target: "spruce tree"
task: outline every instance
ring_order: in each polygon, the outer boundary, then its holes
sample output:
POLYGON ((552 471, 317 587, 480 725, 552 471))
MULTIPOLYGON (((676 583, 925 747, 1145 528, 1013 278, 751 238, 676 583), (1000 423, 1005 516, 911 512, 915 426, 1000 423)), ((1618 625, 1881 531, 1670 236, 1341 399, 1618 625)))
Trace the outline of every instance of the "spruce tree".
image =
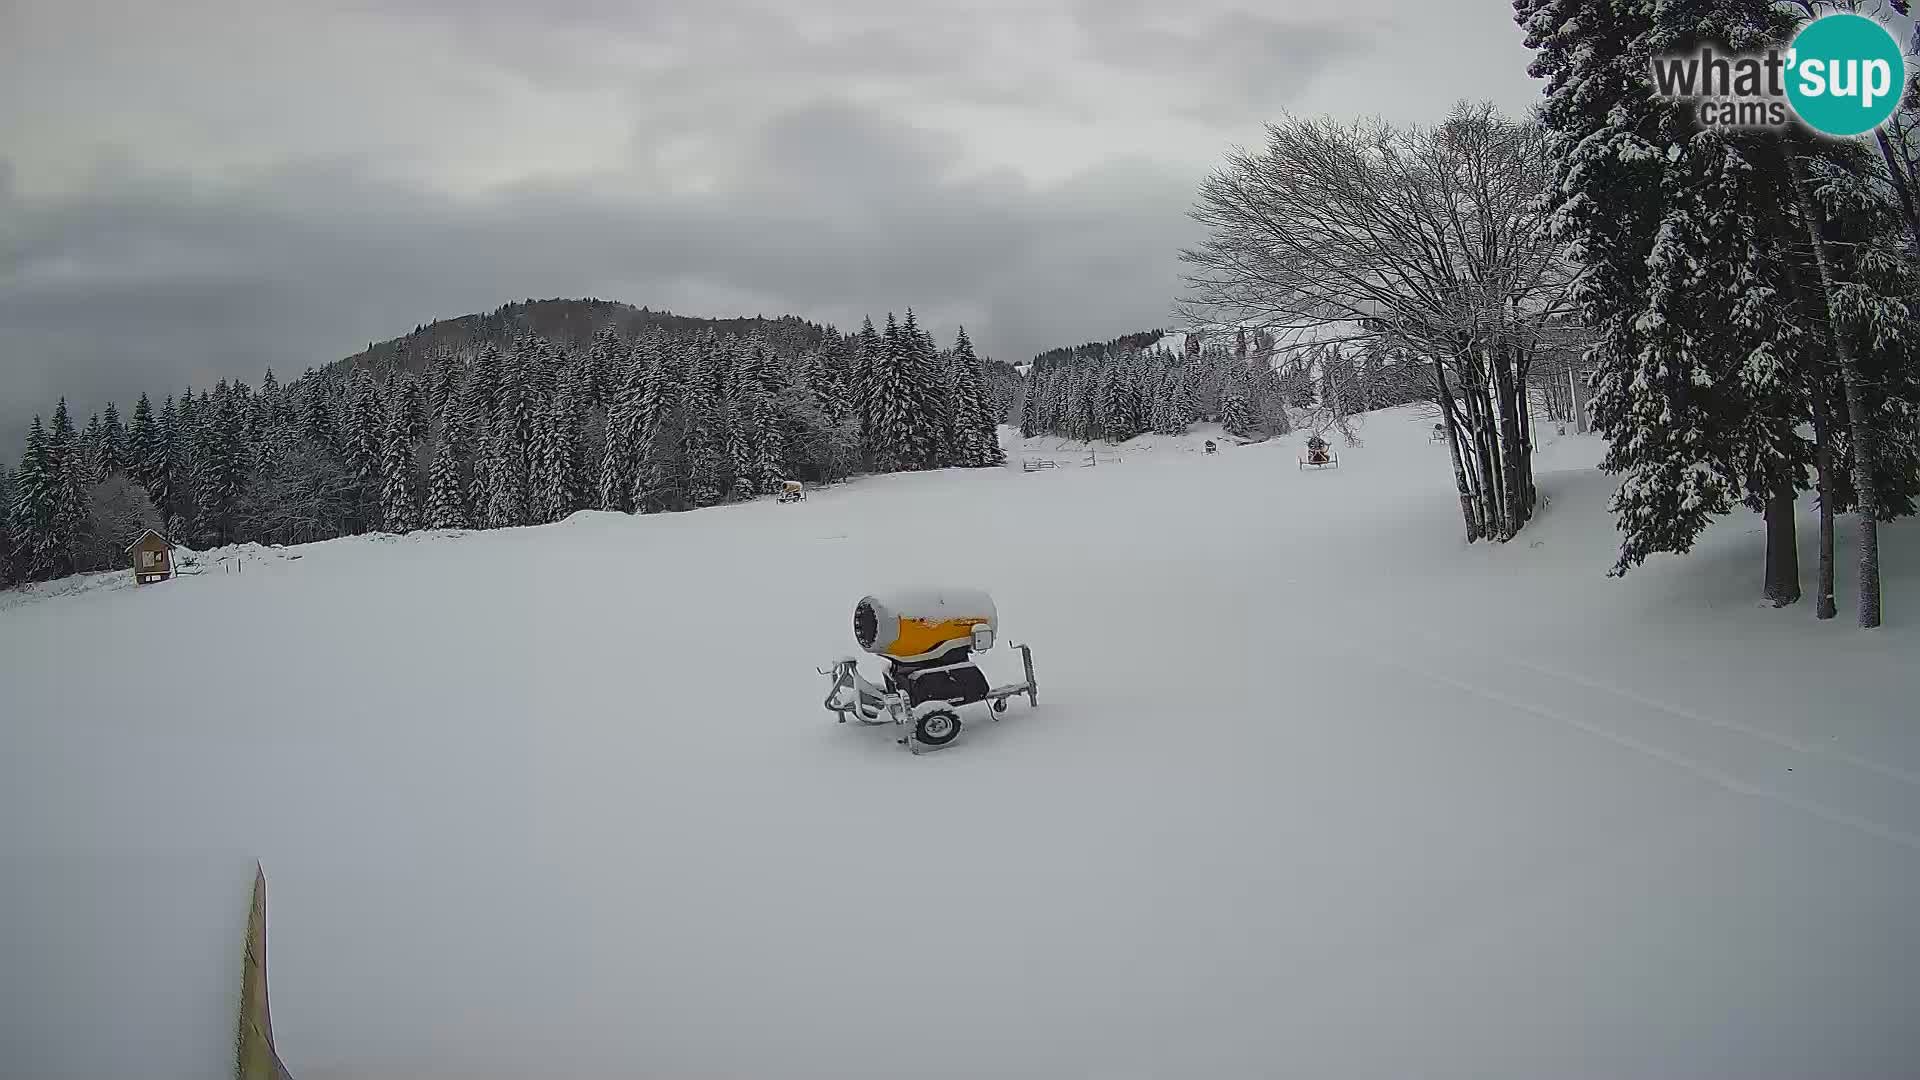
POLYGON ((592 409, 608 404, 617 387, 624 384, 622 368, 631 351, 630 346, 618 337, 612 326, 608 325, 596 333, 583 365, 582 376, 576 391, 580 408, 592 409))
POLYGON ((198 541, 209 546, 219 546, 235 541, 235 515, 244 490, 248 449, 245 433, 246 417, 235 394, 223 384, 218 394, 210 400, 200 425, 194 475, 194 522, 198 529, 198 541))
POLYGON ((22 541, 16 529, 15 512, 17 497, 16 479, 11 469, 0 463, 0 589, 10 588, 22 579, 22 541))
POLYGON ((460 392, 460 411, 465 429, 473 436, 478 447, 488 438, 500 390, 502 358, 497 346, 489 342, 467 367, 466 378, 460 392))
POLYGON ((390 533, 404 534, 421 527, 421 515, 414 473, 417 443, 408 427, 405 415, 397 409, 388 421, 383 444, 381 467, 381 518, 383 530, 390 533))
POLYGON ((398 424, 404 436, 416 446, 427 439, 430 433, 429 415, 418 382, 411 374, 403 373, 396 376, 390 385, 386 409, 389 424, 398 424))
POLYGON ((1020 433, 1025 439, 1035 437, 1048 429, 1045 413, 1043 375, 1037 367, 1030 367, 1023 381, 1020 433))
POLYGON ((514 418, 503 414, 495 421, 489 443, 485 473, 487 488, 485 507, 486 524, 492 528, 510 527, 526 524, 529 519, 524 445, 518 437, 514 418))
POLYGON ((646 377, 640 354, 643 350, 636 346, 627 356, 620 387, 612 393, 608 404, 601 460, 598 505, 602 510, 623 512, 634 509, 632 494, 638 465, 640 404, 646 377))
POLYGON ((475 442, 471 451, 471 474, 469 478, 466 503, 474 526, 482 528, 489 527, 489 514, 492 486, 488 470, 493 450, 493 435, 491 426, 484 425, 471 433, 475 442))
POLYGON ((348 467, 365 498, 371 498, 379 486, 383 453, 383 411, 378 390, 370 369, 363 367, 354 373, 349 388, 343 436, 348 467))
POLYGON ((990 408, 981 376, 981 365, 963 325, 958 332, 951 359, 956 379, 954 396, 957 464, 968 467, 986 467, 1000 464, 1005 459, 999 445, 997 421, 990 408))
POLYGON ((899 345, 903 352, 900 367, 908 402, 903 451, 910 467, 927 469, 941 467, 941 430, 943 426, 944 403, 933 342, 920 332, 914 311, 909 308, 899 330, 899 345))
POLYGON ((88 490, 92 482, 83 447, 73 424, 65 399, 61 397, 54 412, 47 445, 53 476, 53 503, 47 538, 50 567, 56 576, 90 568, 83 564, 83 552, 91 543, 88 490))
POLYGON ((325 458, 340 459, 344 457, 344 447, 336 417, 336 401, 331 387, 326 381, 317 377, 304 382, 305 406, 303 419, 304 435, 308 442, 325 458))
POLYGON ((154 497, 154 479, 152 469, 159 455, 160 437, 150 400, 143 392, 136 402, 127 432, 125 452, 125 469, 133 480, 148 494, 150 501, 158 502, 154 497))
POLYGON ((684 455, 684 479, 681 486, 694 506, 703 507, 717 504, 722 497, 723 450, 720 407, 715 387, 719 350, 710 343, 692 343, 681 409, 681 421, 684 455))
MULTIPOLYGON (((857 341, 855 373, 851 389, 853 408, 858 419, 863 452, 871 456, 877 451, 876 432, 877 403, 876 384, 878 373, 886 362, 887 349, 893 337, 881 338, 869 316, 864 317, 857 341)), ((897 335, 897 326, 890 329, 890 335, 897 335)), ((893 317, 889 314, 889 324, 893 317)))
POLYGON ((430 416, 442 425, 458 421, 456 406, 462 369, 452 352, 443 347, 436 351, 426 370, 426 407, 430 416))
POLYGON ((889 312, 879 349, 873 363, 868 397, 870 445, 875 469, 885 472, 909 468, 916 464, 916 444, 913 413, 916 403, 914 390, 911 384, 912 347, 908 345, 893 314, 889 312))
POLYGON ((574 428, 570 387, 564 387, 536 413, 536 427, 533 447, 532 492, 534 519, 538 522, 553 522, 561 520, 581 508, 583 496, 582 471, 574 428))
POLYGON ((1253 427, 1251 410, 1247 392, 1248 373, 1243 365, 1236 361, 1228 371, 1222 390, 1221 421, 1223 429, 1230 435, 1245 438, 1251 433, 1253 427))
POLYGON ((460 450, 452 431, 443 430, 441 438, 436 446, 431 466, 426 513, 426 527, 433 529, 465 529, 471 525, 467 507, 467 494, 460 475, 460 450))
POLYGON ((40 417, 36 415, 31 422, 20 467, 15 477, 11 516, 25 576, 30 580, 53 576, 58 545, 54 522, 59 493, 58 471, 48 435, 40 417))
POLYGON ((99 414, 90 415, 88 422, 79 439, 82 467, 89 483, 94 483, 104 479, 105 471, 103 456, 103 446, 104 436, 99 414))
POLYGON ((1773 218, 1783 190, 1757 163, 1778 155, 1777 135, 1698 129, 1687 104, 1653 94, 1647 56, 1708 41, 1739 51, 1779 43, 1787 27, 1762 0, 1729 0, 1661 11, 1650 5, 1591 6, 1559 0, 1520 0, 1515 11, 1536 54, 1530 71, 1549 80, 1541 117, 1555 146, 1555 225, 1586 269, 1575 296, 1598 340, 1589 357, 1598 369, 1592 409, 1596 427, 1610 442, 1601 467, 1624 478, 1611 504, 1624 539, 1613 573, 1623 574, 1656 551, 1686 552, 1709 521, 1742 502, 1764 505, 1802 485, 1808 451, 1795 434, 1789 373, 1781 361, 1800 332, 1789 323, 1779 275, 1787 262, 1773 218))
POLYGON ((684 398, 689 377, 673 346, 656 335, 648 338, 634 418, 635 442, 639 459, 634 470, 632 499, 636 510, 650 510, 679 505, 686 490, 687 473, 681 441, 686 428, 687 403, 684 398))

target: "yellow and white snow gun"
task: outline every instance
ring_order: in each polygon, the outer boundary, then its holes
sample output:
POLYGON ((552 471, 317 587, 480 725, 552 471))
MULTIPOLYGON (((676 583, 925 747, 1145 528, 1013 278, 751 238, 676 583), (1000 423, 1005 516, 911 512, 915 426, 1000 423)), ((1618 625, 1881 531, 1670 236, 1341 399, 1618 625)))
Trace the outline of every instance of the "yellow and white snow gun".
POLYGON ((951 744, 961 730, 961 706, 988 702, 996 722, 1008 699, 1025 693, 1032 708, 1038 703, 1030 646, 1013 645, 1022 655, 1025 680, 991 688, 983 672, 971 661, 971 653, 991 648, 997 635, 997 612, 991 597, 981 589, 919 588, 864 596, 855 606, 853 624, 855 639, 864 650, 887 661, 882 683, 875 685, 860 674, 855 657, 842 657, 829 669, 816 669, 833 680, 823 704, 844 723, 850 718, 864 724, 894 723, 909 730, 899 741, 915 753, 951 744))

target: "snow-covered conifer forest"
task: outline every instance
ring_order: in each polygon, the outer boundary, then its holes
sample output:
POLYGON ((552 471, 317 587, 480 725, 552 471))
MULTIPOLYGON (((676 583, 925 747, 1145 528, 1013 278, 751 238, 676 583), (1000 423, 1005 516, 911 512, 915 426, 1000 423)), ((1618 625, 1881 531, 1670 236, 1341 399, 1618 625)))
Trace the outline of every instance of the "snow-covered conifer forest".
POLYGON ((48 394, 0 491, 0 1077, 288 1080, 653 1076, 1755 1078, 1915 1076, 1920 963, 1920 281, 1920 63, 1891 122, 1868 138, 1699 127, 1687 103, 1654 95, 1648 57, 1705 42, 1745 52, 1781 45, 1820 3, 1513 0, 1510 33, 1543 97, 1532 112, 1464 101, 1420 121, 1281 114, 1196 183, 1187 246, 1163 251, 1173 296, 1037 354, 991 355, 1009 316, 959 321, 848 295, 837 327, 800 316, 705 318, 597 299, 531 300, 419 326, 343 359, 206 386, 128 386, 109 402, 48 394), (991 593, 997 646, 974 655, 992 686, 1037 682, 1004 713, 941 693, 965 734, 923 755, 888 724, 835 723, 835 662, 862 642, 854 603, 893 585, 991 593), (178 545, 171 581, 137 585, 125 548, 151 528, 178 545), (271 949, 243 937, 256 868, 272 886, 271 949), (236 1019, 243 1047, 270 1028, 281 1073, 235 1070, 236 1019), (262 970, 273 982, 271 1025, 251 1009, 262 970))

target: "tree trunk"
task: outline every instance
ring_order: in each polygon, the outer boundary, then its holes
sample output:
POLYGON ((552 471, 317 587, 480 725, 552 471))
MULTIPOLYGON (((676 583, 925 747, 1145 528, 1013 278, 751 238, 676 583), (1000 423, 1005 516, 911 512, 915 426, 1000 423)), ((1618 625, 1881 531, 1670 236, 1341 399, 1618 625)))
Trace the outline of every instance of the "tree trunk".
POLYGON ((1908 229, 1916 254, 1920 254, 1920 211, 1916 211, 1916 205, 1903 168, 1896 158, 1888 135, 1883 128, 1876 130, 1876 139, 1888 170, 1889 178, 1897 194, 1902 214, 1908 229))
POLYGON ((1795 522, 1795 493, 1791 484, 1782 482, 1765 505, 1766 538, 1765 596, 1777 608, 1796 603, 1801 597, 1800 573, 1795 522))
POLYGON ((1877 441, 1861 388, 1862 374, 1836 313, 1833 299, 1836 288, 1835 272, 1822 228, 1824 216, 1810 195, 1803 162, 1797 153, 1788 154, 1796 198, 1807 227, 1821 283, 1834 352, 1840 366, 1853 441, 1853 473, 1860 523, 1858 562, 1859 590, 1858 615, 1861 628, 1875 628, 1881 625, 1881 589, 1877 530, 1879 507, 1873 472, 1877 463, 1877 441))
POLYGON ((1444 428, 1459 495, 1467 542, 1472 543, 1484 535, 1476 516, 1473 496, 1469 487, 1468 474, 1463 459, 1458 428, 1454 414, 1451 395, 1440 359, 1436 356, 1432 360, 1437 402, 1442 410, 1444 428))
POLYGON ((1816 614, 1817 619, 1833 619, 1837 612, 1834 594, 1835 579, 1834 524, 1831 431, 1831 420, 1822 387, 1816 379, 1812 396, 1816 452, 1816 485, 1820 517, 1816 614))
POLYGON ((1503 464, 1492 415, 1488 374, 1484 366, 1476 364, 1471 371, 1475 384, 1468 398, 1475 455, 1479 466, 1479 487, 1487 518, 1488 535, 1504 542, 1512 537, 1504 494, 1503 464))

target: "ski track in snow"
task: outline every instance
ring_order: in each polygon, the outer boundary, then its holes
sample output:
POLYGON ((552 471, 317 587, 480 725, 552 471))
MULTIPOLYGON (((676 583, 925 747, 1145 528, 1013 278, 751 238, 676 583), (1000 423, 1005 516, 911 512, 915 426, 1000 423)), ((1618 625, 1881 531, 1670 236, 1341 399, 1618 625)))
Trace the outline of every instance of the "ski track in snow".
MULTIPOLYGON (((1476 659, 1498 663, 1510 668, 1523 670, 1586 689, 1611 695, 1644 707, 1666 713, 1676 718, 1753 738, 1785 750, 1840 763, 1910 785, 1920 786, 1920 774, 1829 747, 1794 739, 1788 736, 1702 713, 1655 699, 1615 684, 1543 665, 1517 657, 1479 654, 1476 659)), ((1426 647, 1438 649, 1457 649, 1458 645, 1427 634, 1410 634, 1426 647)))
MULTIPOLYGON (((1367 659, 1504 706, 1576 729, 1676 767, 1735 794, 1766 800, 1907 848, 1920 854, 1920 836, 1845 812, 1777 789, 1743 780, 1718 765, 1667 749, 1601 724, 1582 720, 1560 711, 1477 684, 1452 678, 1402 661, 1355 652, 1355 659, 1367 659)), ((1686 720, 1692 717, 1654 702, 1646 703, 1652 708, 1686 720)), ((1745 734, 1766 738, 1766 733, 1717 724, 1745 734)), ((1585 686, 1585 680, 1569 680, 1585 686)), ((1800 749, 1788 742, 1790 749, 1800 749)))

